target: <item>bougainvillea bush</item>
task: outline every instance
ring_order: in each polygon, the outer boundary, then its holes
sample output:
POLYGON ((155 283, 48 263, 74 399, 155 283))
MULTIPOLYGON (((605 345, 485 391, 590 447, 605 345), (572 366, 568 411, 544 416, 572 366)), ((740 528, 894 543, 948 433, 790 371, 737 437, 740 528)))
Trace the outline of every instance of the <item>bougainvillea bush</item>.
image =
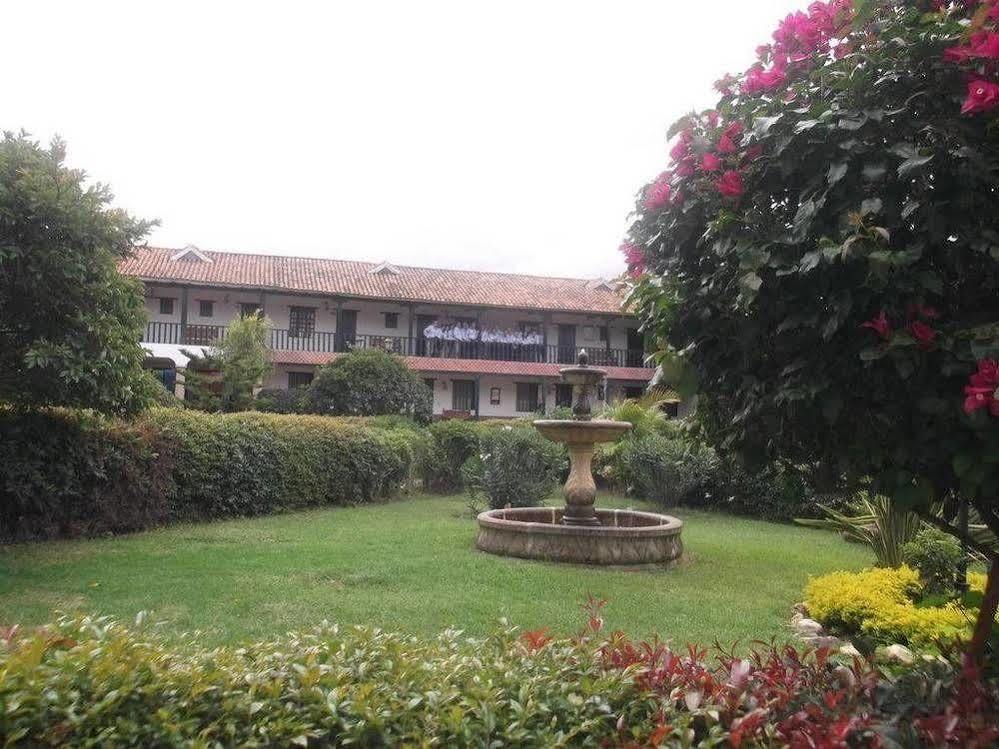
POLYGON ((543 630, 520 633, 508 627, 485 639, 466 639, 453 630, 430 642, 360 627, 347 631, 331 626, 237 648, 201 649, 196 643, 166 644, 149 625, 132 630, 102 619, 68 619, 29 635, 0 629, 0 740, 7 746, 492 746, 761 747, 989 746, 999 735, 999 688, 969 671, 957 673, 940 663, 926 664, 889 677, 862 660, 839 661, 825 652, 763 646, 742 656, 694 647, 673 649, 659 642, 634 642, 619 634, 603 635, 598 611, 592 608, 589 627, 575 639, 553 639, 543 630))
MULTIPOLYGON (((781 459, 797 465, 822 465, 830 475, 873 479, 875 488, 906 508, 928 512, 934 503, 945 503, 945 517, 953 518, 958 497, 968 498, 984 523, 999 531, 999 77, 999 1, 925 2, 894 0, 831 0, 787 16, 747 72, 718 81, 719 101, 713 110, 683 117, 671 130, 670 163, 642 192, 624 251, 634 283, 631 299, 649 331, 661 337, 663 362, 680 366, 702 395, 701 416, 719 442, 751 459, 781 459)), ((985 596, 992 609, 999 597, 999 582, 985 596)))

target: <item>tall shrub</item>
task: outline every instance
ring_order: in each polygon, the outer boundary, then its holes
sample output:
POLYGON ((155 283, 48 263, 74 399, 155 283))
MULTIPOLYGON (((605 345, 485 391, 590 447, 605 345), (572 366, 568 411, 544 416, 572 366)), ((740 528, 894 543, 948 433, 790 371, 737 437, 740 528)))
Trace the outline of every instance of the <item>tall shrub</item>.
POLYGON ((462 469, 465 486, 473 496, 484 496, 491 508, 538 506, 553 493, 566 466, 566 453, 563 447, 545 438, 532 427, 506 426, 483 428, 480 433, 479 453, 468 459, 462 469))
POLYGON ((25 134, 6 133, 0 139, 0 401, 26 407, 57 405, 85 407, 112 414, 133 413, 146 406, 158 386, 142 367, 144 355, 139 343, 146 322, 141 284, 118 274, 117 265, 152 226, 110 206, 113 197, 107 185, 87 184, 85 172, 65 166, 65 144, 57 139, 45 150, 25 134))
POLYGON ((398 356, 378 349, 354 349, 321 368, 310 387, 309 395, 312 409, 317 413, 335 415, 367 416, 405 414, 423 423, 429 422, 432 411, 432 394, 422 379, 398 356))
MULTIPOLYGON (((999 531, 999 329, 999 141, 995 136, 999 103, 998 70, 999 11, 993 1, 830 0, 786 17, 749 71, 719 81, 720 99, 714 109, 685 117, 671 129, 673 163, 642 191, 625 251, 635 282, 631 299, 647 328, 659 333, 663 361, 679 357, 715 412, 716 438, 753 459, 782 459, 793 464, 825 462, 834 472, 866 477, 902 508, 928 513, 933 503, 944 500, 953 519, 957 495, 968 498, 990 529, 999 531)), ((979 657, 999 598, 999 571, 995 562, 972 652, 979 657)))

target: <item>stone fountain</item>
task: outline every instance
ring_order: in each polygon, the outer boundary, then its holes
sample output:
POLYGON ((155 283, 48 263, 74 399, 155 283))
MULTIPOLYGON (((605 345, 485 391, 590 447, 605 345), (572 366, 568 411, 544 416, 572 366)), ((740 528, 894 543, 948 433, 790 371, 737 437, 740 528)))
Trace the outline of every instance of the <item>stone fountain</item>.
POLYGON ((567 445, 570 457, 570 472, 564 487, 565 508, 531 507, 490 510, 479 514, 476 545, 481 550, 494 554, 544 560, 606 565, 668 563, 682 554, 681 521, 673 516, 630 510, 596 509, 594 503, 597 492, 591 466, 595 443, 614 441, 631 429, 631 423, 591 419, 591 397, 606 371, 590 367, 585 349, 580 353, 577 366, 560 369, 563 381, 573 386, 573 420, 537 420, 533 425, 547 438, 567 445))

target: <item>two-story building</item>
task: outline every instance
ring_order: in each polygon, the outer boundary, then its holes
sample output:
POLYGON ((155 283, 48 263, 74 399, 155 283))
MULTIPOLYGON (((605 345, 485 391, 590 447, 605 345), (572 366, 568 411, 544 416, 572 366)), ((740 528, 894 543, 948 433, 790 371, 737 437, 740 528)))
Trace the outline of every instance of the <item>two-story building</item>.
POLYGON ((487 272, 448 270, 365 262, 207 251, 190 246, 180 250, 144 247, 119 266, 123 273, 144 281, 148 322, 143 343, 150 355, 150 364, 170 387, 188 362, 182 351, 207 346, 224 336, 229 322, 240 315, 265 314, 271 324, 270 339, 274 369, 266 387, 291 388, 308 385, 318 367, 353 347, 377 347, 399 354, 433 389, 435 415, 456 413, 485 417, 514 417, 570 404, 571 391, 559 382, 559 367, 575 361, 579 349, 586 348, 592 364, 608 371, 598 397, 608 399, 641 396, 654 371, 647 365, 637 320, 621 312, 621 296, 614 282, 487 272))

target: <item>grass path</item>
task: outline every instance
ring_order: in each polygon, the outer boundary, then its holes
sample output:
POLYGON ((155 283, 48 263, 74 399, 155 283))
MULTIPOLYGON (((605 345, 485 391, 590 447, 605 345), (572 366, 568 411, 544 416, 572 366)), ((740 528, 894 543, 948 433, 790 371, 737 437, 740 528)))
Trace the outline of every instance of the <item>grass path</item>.
MULTIPOLYGON (((474 528, 461 497, 420 497, 381 505, 324 510, 264 518, 180 526, 125 537, 0 547, 0 624, 38 624, 52 619, 55 611, 109 614, 129 621, 142 609, 173 631, 201 629, 208 643, 233 642, 311 626, 325 619, 346 624, 363 623, 425 636, 454 625, 476 635, 488 632, 502 616, 523 627, 546 626, 559 633, 575 632, 581 621, 577 605, 589 592, 608 599, 606 625, 643 637, 656 633, 675 642, 728 642, 784 635, 791 604, 799 599, 808 575, 870 565, 870 553, 829 533, 697 511, 681 511, 687 556, 676 568, 621 570, 539 563, 488 556, 473 549, 474 528)), ((624 507, 624 500, 601 502, 624 507)))

